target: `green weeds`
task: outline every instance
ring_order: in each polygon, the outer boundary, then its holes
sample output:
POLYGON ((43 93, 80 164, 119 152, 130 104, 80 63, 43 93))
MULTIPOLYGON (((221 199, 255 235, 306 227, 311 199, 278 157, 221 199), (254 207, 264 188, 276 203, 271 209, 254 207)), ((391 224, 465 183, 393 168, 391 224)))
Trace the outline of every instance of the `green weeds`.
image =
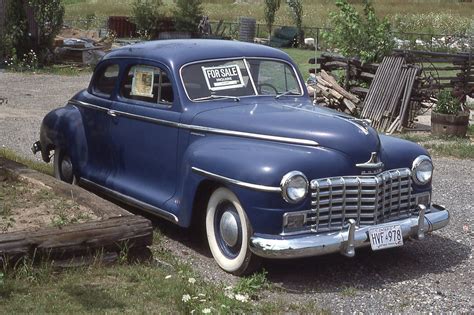
MULTIPOLYGON (((402 134, 397 137, 407 140, 418 143, 427 149, 432 154, 436 156, 454 157, 464 159, 474 159, 474 144, 469 138, 445 137, 436 137, 429 134, 402 134)), ((473 126, 470 126, 468 132, 468 136, 474 136, 474 130, 473 126)))

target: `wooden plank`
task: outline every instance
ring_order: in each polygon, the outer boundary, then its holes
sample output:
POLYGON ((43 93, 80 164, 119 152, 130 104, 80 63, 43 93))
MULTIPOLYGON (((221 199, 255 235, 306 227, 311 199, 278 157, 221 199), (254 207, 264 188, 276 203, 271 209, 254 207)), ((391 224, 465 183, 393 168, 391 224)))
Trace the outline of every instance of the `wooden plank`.
POLYGON ((21 256, 30 256, 39 259, 43 258, 60 259, 79 255, 103 249, 110 251, 120 251, 124 246, 133 247, 144 247, 152 245, 153 235, 153 229, 150 221, 140 216, 130 215, 128 216, 116 217, 105 220, 73 225, 68 225, 61 228, 46 228, 32 232, 26 232, 22 231, 0 235, 0 256, 11 258, 15 258, 21 256))
POLYGON ((321 73, 321 77, 326 81, 332 84, 334 89, 346 98, 353 102, 353 103, 357 104, 360 102, 359 98, 342 88, 336 81, 333 77, 329 75, 326 71, 322 70, 321 73))

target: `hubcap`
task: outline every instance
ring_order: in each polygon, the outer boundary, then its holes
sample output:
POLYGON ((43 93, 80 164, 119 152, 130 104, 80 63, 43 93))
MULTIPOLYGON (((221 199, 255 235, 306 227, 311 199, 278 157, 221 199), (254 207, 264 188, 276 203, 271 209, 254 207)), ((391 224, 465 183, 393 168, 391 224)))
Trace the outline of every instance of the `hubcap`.
POLYGON ((239 235, 239 228, 238 223, 235 212, 227 211, 222 214, 220 222, 220 233, 224 241, 228 246, 232 247, 236 245, 238 241, 239 235))
POLYGON ((61 164, 61 174, 64 180, 70 182, 68 181, 72 181, 73 175, 72 163, 67 155, 62 159, 61 164))

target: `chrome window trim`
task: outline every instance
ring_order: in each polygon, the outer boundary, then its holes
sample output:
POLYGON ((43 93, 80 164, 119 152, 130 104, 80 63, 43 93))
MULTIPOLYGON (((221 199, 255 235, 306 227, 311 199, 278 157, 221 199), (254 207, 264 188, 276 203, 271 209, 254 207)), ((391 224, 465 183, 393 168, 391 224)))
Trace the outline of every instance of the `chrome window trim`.
POLYGON ((106 194, 124 203, 138 208, 149 213, 159 216, 174 223, 180 222, 177 216, 169 212, 162 209, 146 203, 134 198, 111 189, 84 178, 80 178, 79 183, 81 183, 94 188, 105 194, 106 194))
POLYGON ((268 192, 275 192, 279 193, 281 192, 281 188, 279 187, 275 187, 256 184, 245 182, 220 175, 210 172, 201 169, 196 167, 192 167, 192 170, 197 173, 206 177, 209 177, 226 183, 235 184, 235 185, 255 190, 259 191, 268 192))
POLYGON ((113 112, 115 116, 121 116, 141 120, 148 122, 162 125, 194 131, 240 137, 272 141, 292 144, 310 146, 319 146, 318 142, 312 140, 300 139, 277 136, 244 132, 239 131, 214 128, 196 125, 192 125, 155 118, 148 117, 129 113, 121 111, 110 110, 106 108, 81 101, 72 99, 68 101, 70 104, 102 111, 107 112, 113 112))
MULTIPOLYGON (((298 95, 291 95, 294 96, 304 96, 304 91, 303 86, 297 71, 295 67, 289 62, 283 59, 262 57, 236 56, 236 57, 221 58, 213 59, 207 59, 189 62, 181 66, 179 70, 179 74, 181 82, 181 84, 188 99, 190 101, 193 103, 199 103, 204 101, 195 101, 191 99, 186 89, 182 75, 182 71, 184 67, 195 64, 210 62, 216 61, 237 60, 242 60, 246 64, 247 60, 253 60, 251 59, 262 60, 276 61, 280 62, 285 63, 291 67, 296 76, 301 93, 298 95)), ((254 85, 256 95, 240 96, 238 98, 257 97, 267 97, 270 95, 264 95, 258 94, 254 85)), ((250 72, 248 72, 250 77, 251 77, 250 72)), ((253 79, 250 81, 253 82, 253 79)))

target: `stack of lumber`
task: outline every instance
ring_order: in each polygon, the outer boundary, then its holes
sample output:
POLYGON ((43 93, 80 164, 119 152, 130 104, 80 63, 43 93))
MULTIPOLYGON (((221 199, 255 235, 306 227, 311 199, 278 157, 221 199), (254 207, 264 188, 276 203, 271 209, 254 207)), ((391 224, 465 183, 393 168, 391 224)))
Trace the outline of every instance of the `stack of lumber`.
POLYGON ((397 130, 401 129, 402 125, 405 125, 408 118, 412 93, 416 78, 420 71, 418 67, 410 65, 406 66, 404 57, 400 56, 395 56, 391 57, 385 57, 376 72, 364 103, 363 109, 361 113, 362 118, 371 120, 374 127, 381 131, 392 133, 397 130))
POLYGON ((320 74, 316 76, 316 83, 315 87, 316 97, 316 101, 321 104, 350 114, 355 114, 359 111, 357 107, 360 103, 360 99, 353 94, 347 91, 339 85, 335 79, 324 70, 321 70, 320 74))

